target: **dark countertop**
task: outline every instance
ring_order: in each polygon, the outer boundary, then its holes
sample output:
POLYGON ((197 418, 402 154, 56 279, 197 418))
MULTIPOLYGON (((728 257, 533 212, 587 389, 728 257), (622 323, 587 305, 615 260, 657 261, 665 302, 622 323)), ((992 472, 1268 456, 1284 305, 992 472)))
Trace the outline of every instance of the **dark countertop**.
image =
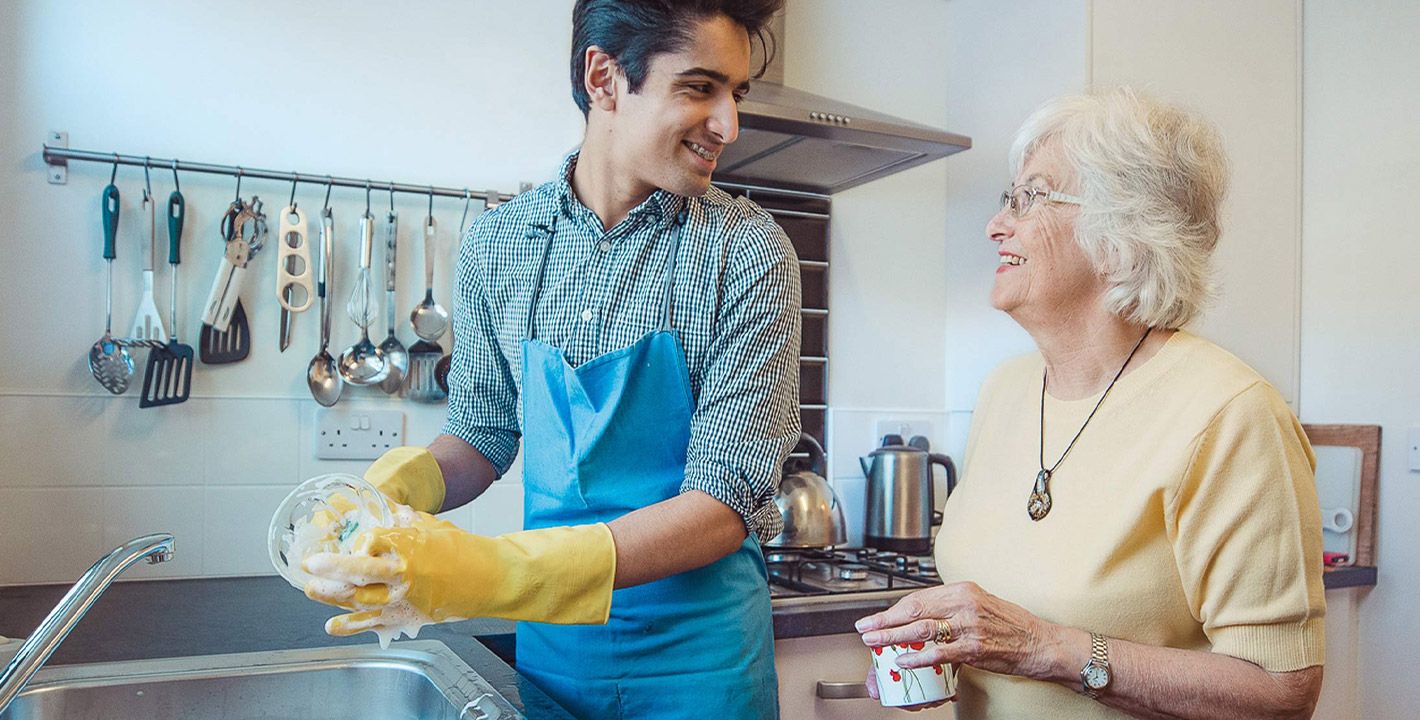
MULTIPOLYGON (((853 625, 857 619, 887 608, 912 590, 904 590, 848 595, 780 598, 773 600, 773 626, 776 639, 816 636, 855 632, 853 625)), ((1348 566, 1327 569, 1323 576, 1325 589, 1374 586, 1377 582, 1377 567, 1348 566)))
POLYGON ((861 618, 889 607, 900 598, 910 593, 910 589, 843 595, 777 598, 772 601, 774 636, 776 640, 847 633, 855 633, 854 623, 861 618))
MULTIPOLYGON (((309 600, 277 576, 118 582, 104 594, 47 663, 52 665, 374 643, 371 635, 337 639, 323 633, 323 622, 338 610, 309 600)), ((493 619, 476 619, 421 628, 419 638, 441 641, 532 719, 569 717, 528 680, 513 670, 514 622, 493 619)), ((857 619, 889 607, 909 589, 852 595, 778 598, 772 601, 775 640, 856 632, 853 625, 857 619)), ((69 585, 0 586, 0 637, 25 638, 68 589, 69 585)), ((1375 585, 1376 568, 1350 567, 1330 570, 1324 576, 1327 589, 1375 585)))
POLYGON ((1377 585, 1378 575, 1378 569, 1374 566, 1343 566, 1334 568, 1327 568, 1324 574, 1324 588, 1329 589, 1355 587, 1368 587, 1377 585))
MULTIPOLYGON (((309 600, 278 576, 117 582, 103 594, 45 665, 69 664, 376 643, 370 633, 348 638, 331 637, 323 631, 324 620, 339 610, 309 600)), ((513 623, 499 620, 472 620, 423 627, 417 639, 442 642, 531 719, 571 717, 533 684, 510 667, 511 642, 506 644, 508 661, 480 642, 481 636, 512 638, 513 623)), ((0 636, 20 639, 27 637, 70 587, 65 585, 0 586, 0 636)))

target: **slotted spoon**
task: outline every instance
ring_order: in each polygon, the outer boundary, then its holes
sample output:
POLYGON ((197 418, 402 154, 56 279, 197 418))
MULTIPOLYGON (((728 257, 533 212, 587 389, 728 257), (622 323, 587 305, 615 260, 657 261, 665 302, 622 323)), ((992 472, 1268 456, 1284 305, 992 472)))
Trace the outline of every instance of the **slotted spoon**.
POLYGON ((88 362, 91 372, 100 385, 116 396, 125 392, 135 369, 131 355, 111 334, 112 310, 113 261, 116 257, 115 244, 120 208, 120 196, 117 187, 111 183, 104 189, 101 200, 102 224, 104 239, 103 254, 107 267, 106 322, 104 335, 90 347, 88 362))

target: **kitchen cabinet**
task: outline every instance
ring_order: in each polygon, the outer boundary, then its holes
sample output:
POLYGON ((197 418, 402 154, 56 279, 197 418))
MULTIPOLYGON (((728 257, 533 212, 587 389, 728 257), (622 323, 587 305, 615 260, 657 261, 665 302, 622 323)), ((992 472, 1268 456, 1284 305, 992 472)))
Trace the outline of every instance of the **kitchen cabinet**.
MULTIPOLYGON (((775 643, 781 717, 788 719, 811 718, 818 720, 849 720, 900 719, 905 717, 902 710, 883 707, 873 698, 837 699, 821 699, 815 694, 818 681, 864 681, 870 666, 869 654, 857 633, 850 633, 778 639, 775 643)), ((932 718, 955 718, 955 712, 949 706, 933 711, 932 718)))

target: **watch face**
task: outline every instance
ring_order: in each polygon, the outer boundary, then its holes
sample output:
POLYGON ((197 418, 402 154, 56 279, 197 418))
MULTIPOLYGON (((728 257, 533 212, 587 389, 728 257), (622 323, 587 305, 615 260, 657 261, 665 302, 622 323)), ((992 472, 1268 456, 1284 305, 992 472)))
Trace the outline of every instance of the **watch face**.
POLYGON ((1108 685, 1109 679, 1109 672, 1107 667, 1099 664, 1091 663, 1083 669, 1083 678, 1086 685, 1092 689, 1097 690, 1103 689, 1108 685))

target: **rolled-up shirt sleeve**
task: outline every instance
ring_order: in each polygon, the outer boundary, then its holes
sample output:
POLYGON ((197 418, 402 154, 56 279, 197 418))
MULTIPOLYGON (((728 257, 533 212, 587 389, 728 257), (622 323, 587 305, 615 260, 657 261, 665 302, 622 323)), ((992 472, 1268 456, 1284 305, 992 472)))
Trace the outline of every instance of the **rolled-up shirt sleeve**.
POLYGON ((773 500, 781 478, 783 462, 800 437, 799 376, 801 285, 797 258, 785 232, 761 211, 737 225, 725 271, 722 297, 692 419, 686 471, 681 491, 701 490, 741 514, 748 532, 767 542, 782 531, 783 520, 773 500))
POLYGON ((506 472, 517 455, 519 443, 516 385, 506 358, 499 348, 496 329, 485 292, 483 265, 479 256, 480 234, 494 219, 494 211, 479 216, 464 236, 456 272, 456 301, 453 316, 454 342, 453 356, 447 380, 449 388, 448 413, 442 432, 462 439, 483 454, 495 467, 500 475, 506 472))

